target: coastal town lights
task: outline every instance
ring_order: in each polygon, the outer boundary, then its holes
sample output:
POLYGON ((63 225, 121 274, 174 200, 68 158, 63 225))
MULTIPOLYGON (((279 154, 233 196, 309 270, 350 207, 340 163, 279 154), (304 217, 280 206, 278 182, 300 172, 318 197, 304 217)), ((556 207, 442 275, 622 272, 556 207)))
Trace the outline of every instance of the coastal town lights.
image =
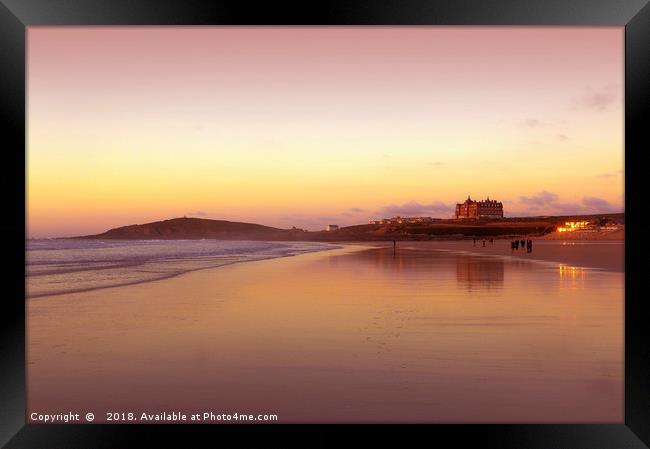
POLYGON ((581 230, 586 229, 589 223, 588 221, 579 221, 575 222, 569 221, 570 222, 565 222, 565 226, 563 227, 558 227, 557 230, 559 232, 573 232, 577 230, 581 230))

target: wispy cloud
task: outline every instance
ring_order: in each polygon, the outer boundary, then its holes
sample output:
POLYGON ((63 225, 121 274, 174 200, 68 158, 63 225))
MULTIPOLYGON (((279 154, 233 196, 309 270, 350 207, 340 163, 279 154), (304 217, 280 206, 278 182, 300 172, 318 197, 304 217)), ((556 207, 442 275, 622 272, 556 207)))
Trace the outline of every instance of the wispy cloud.
POLYGON ((603 198, 585 196, 578 202, 561 202, 558 194, 546 191, 543 191, 531 196, 521 196, 519 202, 522 207, 521 215, 558 214, 578 214, 601 213, 608 213, 619 212, 623 210, 622 206, 613 205, 603 198))
POLYGON ((209 215, 208 213, 200 210, 192 212, 189 212, 185 215, 188 216, 193 217, 191 216, 200 217, 204 217, 209 215))
POLYGON ((535 118, 530 117, 526 119, 521 123, 521 126, 532 128, 534 128, 538 127, 542 124, 540 120, 535 118))
POLYGON ((529 197, 525 196, 520 197, 520 203, 536 206, 542 206, 551 204, 559 199, 558 195, 554 193, 546 191, 543 191, 529 197))
POLYGON ((410 215, 428 215, 438 217, 448 217, 452 215, 454 210, 455 205, 451 205, 440 202, 434 202, 427 204, 422 204, 415 201, 411 201, 400 205, 391 204, 383 207, 377 211, 378 216, 387 217, 397 215, 409 216, 410 215))
POLYGON ((615 172, 607 172, 597 175, 598 178, 610 178, 619 176, 624 174, 624 171, 622 170, 618 170, 615 172))
POLYGON ((550 121, 541 119, 536 117, 526 117, 524 120, 518 123, 519 126, 527 128, 541 128, 557 126, 560 124, 555 120, 550 121))
POLYGON ((611 204, 607 201, 603 199, 595 197, 584 197, 582 202, 586 207, 595 209, 606 210, 611 210, 612 208, 611 204))
POLYGON ((577 203, 564 203, 558 202, 550 205, 552 208, 553 212, 564 214, 574 214, 585 213, 587 212, 581 204, 577 203))
POLYGON ((341 217, 337 216, 329 215, 325 216, 319 216, 315 218, 320 222, 331 224, 335 224, 338 223, 338 222, 341 217))
POLYGON ((367 212, 367 210, 362 208, 354 207, 351 208, 347 210, 351 211, 349 212, 360 213, 367 212))
POLYGON ((574 98, 574 102, 575 106, 598 111, 602 111, 608 109, 618 97, 618 90, 616 85, 608 85, 600 89, 587 88, 584 93, 574 98))

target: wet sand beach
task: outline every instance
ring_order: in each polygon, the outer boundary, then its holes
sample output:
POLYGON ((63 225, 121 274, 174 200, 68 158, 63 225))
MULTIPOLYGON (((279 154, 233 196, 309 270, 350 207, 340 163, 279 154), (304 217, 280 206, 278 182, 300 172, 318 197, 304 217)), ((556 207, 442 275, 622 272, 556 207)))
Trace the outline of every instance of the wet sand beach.
MULTIPOLYGON (((497 255, 520 258, 526 260, 536 260, 552 262, 569 266, 577 266, 619 272, 624 272, 624 241, 572 240, 559 241, 554 240, 533 239, 532 253, 528 253, 521 245, 517 251, 510 248, 511 239, 495 239, 491 245, 487 239, 483 247, 483 239, 477 239, 475 245, 472 239, 467 240, 447 241, 423 241, 419 242, 407 241, 397 241, 397 247, 406 249, 423 250, 442 249, 440 250, 469 252, 479 255, 497 255)), ((393 243, 391 241, 366 243, 373 246, 393 248, 393 243)), ((526 240, 523 236, 521 239, 526 240)))
POLYGON ((623 422, 623 272, 612 261, 602 262, 604 252, 613 258, 619 249, 583 248, 545 250, 537 243, 532 255, 545 263, 500 254, 495 245, 493 255, 474 255, 471 240, 468 248, 449 247, 437 252, 429 242, 398 242, 398 248, 349 246, 342 249, 229 265, 136 285, 27 299, 28 413, 93 412, 97 422, 106 422, 106 412, 161 412, 277 413, 279 422, 623 422), (552 252, 563 251, 564 267, 553 260, 552 252))

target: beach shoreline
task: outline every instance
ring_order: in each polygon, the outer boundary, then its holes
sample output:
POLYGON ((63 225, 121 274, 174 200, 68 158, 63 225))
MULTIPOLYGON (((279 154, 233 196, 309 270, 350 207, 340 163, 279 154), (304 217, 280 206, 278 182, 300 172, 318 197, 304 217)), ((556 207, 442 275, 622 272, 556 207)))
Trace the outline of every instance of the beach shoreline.
MULTIPOLYGON (((535 240, 533 252, 527 253, 522 249, 514 251, 510 249, 509 240, 495 238, 491 244, 488 239, 483 247, 483 239, 476 239, 475 245, 471 239, 460 240, 412 241, 396 241, 395 247, 422 250, 468 253, 480 256, 488 256, 509 257, 526 260, 533 262, 548 262, 566 266, 573 266, 617 272, 624 272, 624 242, 617 240, 565 240, 561 241, 553 240, 535 240), (593 246, 589 250, 585 251, 585 245, 593 246)), ((287 257, 295 257, 311 253, 307 252, 300 254, 293 254, 269 257, 251 260, 238 260, 217 265, 188 269, 158 277, 113 285, 97 287, 72 289, 47 293, 26 294, 26 300, 76 293, 80 293, 103 289, 124 287, 174 278, 190 272, 217 269, 231 265, 287 257)), ((339 249, 352 248, 359 250, 374 248, 393 248, 393 241, 351 241, 349 242, 322 242, 329 247, 314 252, 327 252, 339 249)))
POLYGON ((26 260, 26 299, 30 299, 91 291, 100 289, 122 287, 172 278, 189 272, 221 267, 239 263, 294 256, 312 252, 327 251, 342 247, 336 244, 309 242, 290 242, 224 241, 227 247, 220 247, 218 242, 209 241, 209 244, 217 243, 216 248, 196 247, 203 243, 190 240, 170 240, 159 242, 149 240, 136 242, 124 241, 122 245, 113 241, 110 247, 97 246, 93 248, 66 247, 66 243, 73 239, 61 239, 64 245, 44 248, 33 242, 34 247, 28 248, 26 260), (252 251, 232 245, 250 244, 257 245, 266 243, 273 245, 265 252, 265 248, 256 248, 252 251), (140 244, 144 249, 137 250, 140 244), (278 246, 286 243, 286 247, 278 246))
MULTIPOLYGON (((624 272, 624 241, 616 240, 533 240, 533 248, 531 253, 527 253, 523 248, 513 251, 510 247, 510 239, 494 239, 492 244, 486 239, 476 239, 475 245, 472 239, 464 240, 424 241, 396 241, 395 245, 397 249, 404 248, 424 250, 435 250, 468 252, 476 255, 493 256, 503 256, 524 260, 550 262, 560 265, 597 269, 615 272, 624 272)), ((381 248, 393 248, 393 241, 385 242, 341 242, 340 245, 363 245, 381 248)))

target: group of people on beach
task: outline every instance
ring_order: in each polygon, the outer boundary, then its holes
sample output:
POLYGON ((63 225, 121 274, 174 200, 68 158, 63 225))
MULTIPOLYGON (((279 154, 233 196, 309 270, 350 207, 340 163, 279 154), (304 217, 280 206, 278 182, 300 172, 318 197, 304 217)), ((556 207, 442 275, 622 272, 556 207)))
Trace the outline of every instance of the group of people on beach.
MULTIPOLYGON (((473 246, 476 246, 477 239, 475 237, 473 240, 473 246)), ((486 241, 484 238, 482 241, 482 246, 485 247, 486 245, 486 241)), ((494 242, 492 238, 490 238, 489 241, 490 244, 492 245, 494 242)))
POLYGON ((528 253, 532 253, 532 247, 533 243, 531 239, 523 240, 524 239, 520 240, 517 240, 511 241, 511 251, 518 250, 519 250, 520 245, 522 250, 525 248, 528 253))
MULTIPOLYGON (((523 240, 517 240, 511 241, 511 251, 522 249, 526 249, 527 252, 530 253, 532 252, 532 247, 533 243, 531 239, 523 240)), ((477 245, 477 240, 475 237, 473 240, 473 246, 476 247, 477 245)), ((491 238, 487 241, 491 246, 494 242, 493 239, 491 238)), ((486 245, 486 239, 482 239, 482 246, 485 247, 486 245)))

